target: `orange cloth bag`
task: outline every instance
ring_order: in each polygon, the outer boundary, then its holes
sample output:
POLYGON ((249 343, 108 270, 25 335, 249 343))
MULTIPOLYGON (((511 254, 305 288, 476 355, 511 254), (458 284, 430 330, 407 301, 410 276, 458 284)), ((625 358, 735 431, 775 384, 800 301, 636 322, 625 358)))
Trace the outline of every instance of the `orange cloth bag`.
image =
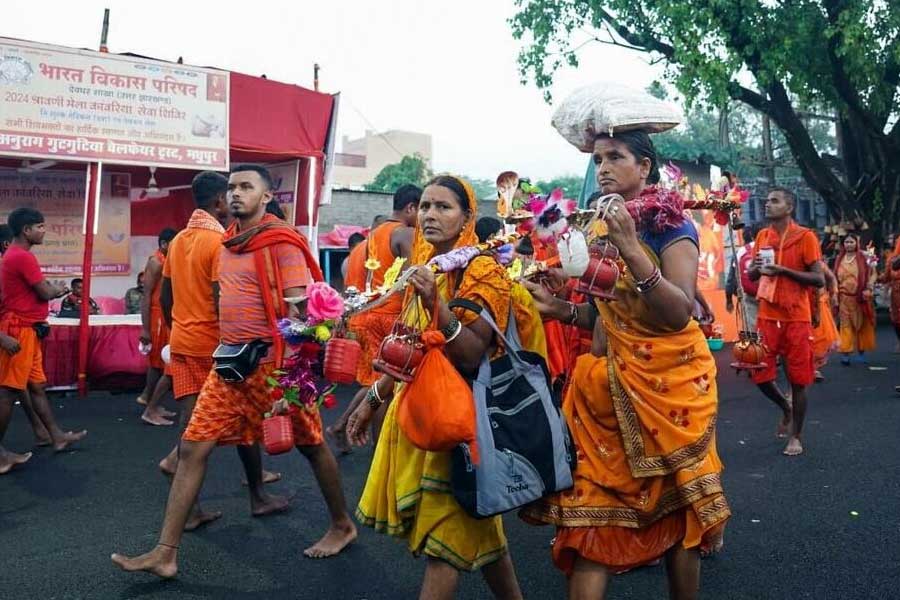
POLYGON ((422 341, 426 349, 425 355, 416 369, 413 381, 408 384, 399 400, 397 411, 397 421, 401 430, 413 445, 423 450, 439 452, 451 450, 461 443, 468 443, 473 461, 477 463, 478 455, 476 444, 476 417, 472 389, 447 358, 442 350, 447 341, 443 334, 435 329, 438 314, 434 311, 430 327, 422 333, 422 341))

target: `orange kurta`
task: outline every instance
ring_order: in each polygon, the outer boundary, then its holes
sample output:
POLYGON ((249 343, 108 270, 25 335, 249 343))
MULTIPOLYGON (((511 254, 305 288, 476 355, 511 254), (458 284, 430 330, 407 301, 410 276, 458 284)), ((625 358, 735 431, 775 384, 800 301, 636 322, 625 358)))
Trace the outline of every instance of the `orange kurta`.
POLYGON ((828 292, 822 290, 812 293, 818 303, 819 325, 813 329, 813 348, 815 367, 818 369, 827 364, 828 356, 837 346, 839 338, 838 332, 831 309, 831 298, 828 292))
MULTIPOLYGON (((811 307, 807 292, 808 286, 804 286, 786 276, 762 276, 760 282, 757 297, 759 304, 758 319, 766 319, 782 322, 811 322, 811 307)), ((760 249, 768 247, 774 249, 776 256, 776 264, 798 271, 803 271, 821 259, 819 244, 815 233, 808 229, 799 226, 792 221, 782 236, 772 227, 763 228, 758 235, 752 252, 755 259, 760 249)))
MULTIPOLYGON (((357 382, 365 386, 372 385, 380 375, 374 371, 372 366, 382 342, 390 333, 401 311, 403 299, 402 294, 396 294, 380 306, 355 316, 350 320, 349 327, 356 336, 362 351, 357 367, 357 382)), ((395 221, 388 221, 374 229, 364 245, 360 244, 358 248, 364 248, 364 262, 377 261, 377 268, 365 269, 361 282, 358 267, 352 262, 348 266, 348 285, 352 284, 359 289, 375 289, 383 284, 385 273, 393 264, 395 257, 391 249, 391 237, 394 231, 404 225, 395 221)), ((357 248, 350 255, 352 261, 357 248)))
MULTIPOLYGON (((165 368, 165 364, 161 356, 162 348, 169 344, 169 329, 163 316, 160 300, 161 286, 161 282, 162 278, 160 276, 151 292, 150 303, 150 320, 151 350, 148 357, 150 366, 161 370, 165 368)), ((156 259, 160 261, 161 268, 164 268, 166 257, 159 249, 155 253, 156 259)))
MULTIPOLYGON (((686 549, 706 545, 712 532, 722 528, 731 511, 723 494, 720 475, 723 468, 715 448, 715 430, 717 410, 716 366, 698 324, 693 320, 681 331, 668 331, 635 291, 633 278, 627 273, 617 284, 616 301, 597 305, 608 340, 607 356, 582 355, 578 360, 562 407, 575 441, 578 460, 574 487, 523 509, 522 517, 529 521, 555 524, 559 527, 553 553, 556 566, 570 574, 577 556, 615 568, 629 568, 653 560, 680 541, 686 549)), ((647 248, 647 254, 658 264, 658 258, 647 248)))
POLYGON ((367 274, 365 267, 367 255, 367 243, 358 243, 350 252, 348 256, 347 269, 347 273, 344 279, 344 289, 353 287, 360 291, 365 289, 367 274))

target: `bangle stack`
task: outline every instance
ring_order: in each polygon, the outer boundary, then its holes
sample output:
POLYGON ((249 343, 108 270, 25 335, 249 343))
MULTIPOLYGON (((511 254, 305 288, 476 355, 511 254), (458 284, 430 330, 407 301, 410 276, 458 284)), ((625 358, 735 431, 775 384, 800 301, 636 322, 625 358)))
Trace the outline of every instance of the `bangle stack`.
POLYGON ((455 315, 451 314, 451 318, 447 325, 441 329, 447 343, 451 342, 458 337, 462 330, 462 324, 455 315))
POLYGON ((373 410, 377 410, 384 402, 380 395, 378 391, 378 385, 376 381, 371 387, 367 393, 366 400, 369 406, 373 410))
POLYGON ((638 293, 645 294, 657 287, 662 280, 662 275, 660 269, 654 266, 654 270, 648 278, 635 282, 635 287, 638 293))

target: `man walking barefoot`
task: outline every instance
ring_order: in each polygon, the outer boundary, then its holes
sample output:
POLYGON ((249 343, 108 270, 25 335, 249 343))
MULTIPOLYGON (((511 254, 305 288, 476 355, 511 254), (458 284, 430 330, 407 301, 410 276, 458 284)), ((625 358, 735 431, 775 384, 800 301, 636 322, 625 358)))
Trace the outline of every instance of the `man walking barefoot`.
MULTIPOLYGON (((27 401, 26 392, 30 398, 32 408, 48 432, 55 452, 62 451, 87 435, 87 431, 65 432, 57 424, 45 391, 46 384, 40 338, 47 329, 46 320, 49 314, 48 301, 67 294, 66 288, 49 283, 44 277, 37 259, 30 251, 32 246, 42 244, 45 234, 44 216, 33 208, 18 208, 9 213, 8 222, 14 239, 0 263, 0 288, 2 292, 2 309, 0 313, 0 330, 7 336, 16 340, 16 344, 0 352, 0 444, 8 427, 16 400, 27 401)), ((6 473, 15 465, 27 461, 27 456, 0 450, 0 474, 6 473)))
MULTIPOLYGON (((233 170, 228 183, 230 210, 236 220, 225 234, 224 247, 219 256, 220 316, 220 338, 223 344, 234 345, 264 343, 271 345, 268 354, 254 367, 247 368, 241 382, 227 382, 214 370, 207 378, 182 441, 179 462, 170 493, 161 534, 154 549, 133 559, 113 553, 112 562, 126 571, 148 571, 166 579, 177 574, 177 555, 184 527, 205 475, 208 458, 217 444, 252 444, 260 438, 263 413, 273 408, 265 381, 280 361, 283 345, 272 334, 276 318, 285 314, 282 298, 301 296, 306 286, 321 275, 304 239, 289 225, 265 212, 265 204, 272 199, 272 179, 266 168, 246 164, 233 170), (281 290, 272 285, 279 281, 283 284, 281 290)), ((292 415, 296 447, 310 462, 326 502, 332 522, 324 537, 303 553, 308 557, 321 558, 337 554, 357 537, 356 529, 347 512, 336 459, 323 441, 321 419, 318 412, 302 410, 292 415)))
POLYGON ((759 305, 757 327, 769 352, 765 359, 767 368, 753 372, 752 378, 762 392, 784 412, 778 431, 779 436, 791 435, 783 454, 793 457, 802 453, 801 433, 807 405, 806 387, 813 383, 815 373, 812 336, 812 314, 808 291, 810 287, 821 288, 825 283, 818 240, 814 232, 797 225, 792 218, 796 200, 793 192, 785 188, 775 187, 769 191, 765 206, 766 215, 770 225, 758 234, 753 252, 754 260, 749 270, 750 279, 760 282, 756 293, 759 305), (777 359, 782 358, 791 388, 791 401, 784 397, 775 384, 777 359))

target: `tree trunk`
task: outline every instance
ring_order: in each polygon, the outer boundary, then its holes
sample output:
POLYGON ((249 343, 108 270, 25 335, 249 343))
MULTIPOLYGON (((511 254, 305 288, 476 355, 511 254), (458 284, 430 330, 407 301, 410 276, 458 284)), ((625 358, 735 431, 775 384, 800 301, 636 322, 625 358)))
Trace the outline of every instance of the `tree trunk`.
POLYGON ((775 185, 774 151, 773 153, 770 125, 770 120, 768 115, 762 114, 762 137, 764 154, 764 158, 766 165, 764 168, 764 173, 769 185, 771 186, 775 185))

